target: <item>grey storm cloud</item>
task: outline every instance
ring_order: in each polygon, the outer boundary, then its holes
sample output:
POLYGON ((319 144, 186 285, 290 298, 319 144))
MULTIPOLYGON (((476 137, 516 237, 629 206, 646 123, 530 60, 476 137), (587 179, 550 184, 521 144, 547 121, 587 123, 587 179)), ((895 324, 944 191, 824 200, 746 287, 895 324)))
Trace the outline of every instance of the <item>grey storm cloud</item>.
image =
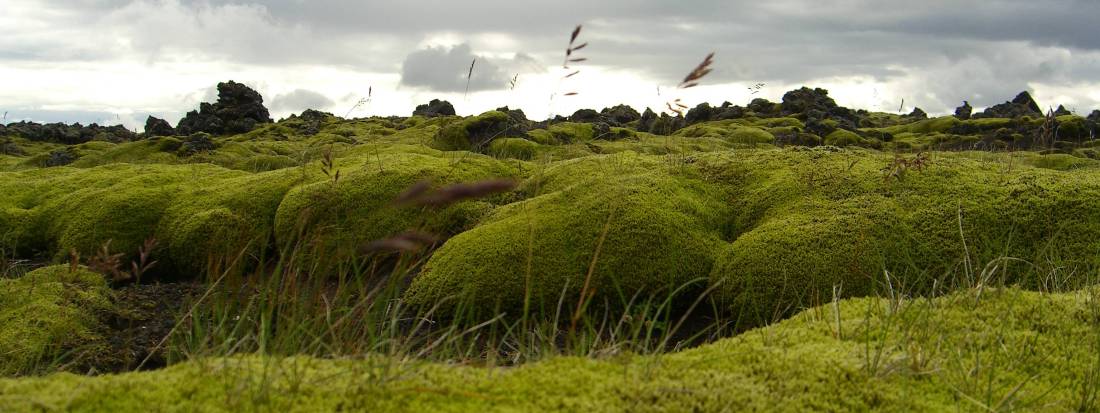
POLYGON ((401 85, 424 88, 439 92, 465 92, 468 84, 468 91, 497 90, 508 88, 509 79, 521 71, 529 72, 533 66, 537 72, 543 70, 530 56, 520 53, 510 60, 500 59, 493 59, 475 55, 468 43, 451 47, 430 47, 410 53, 405 59, 401 68, 401 85))
MULTIPOLYGON (((462 92, 469 63, 479 52, 493 56, 522 52, 539 67, 558 65, 572 26, 584 22, 587 64, 637 72, 661 84, 674 84, 709 52, 717 52, 711 82, 798 84, 845 76, 908 82, 915 102, 930 111, 946 111, 965 99, 980 107, 1004 101, 1035 82, 1064 85, 1100 81, 1100 2, 1091 0, 991 0, 964 3, 952 0, 842 0, 826 2, 799 0, 748 1, 700 0, 687 4, 655 0, 525 2, 497 0, 444 1, 278 0, 255 2, 236 0, 44 0, 28 4, 41 10, 38 24, 0 37, 0 61, 11 63, 103 60, 131 54, 154 64, 167 56, 203 56, 210 60, 284 67, 300 64, 332 65, 401 75, 403 85, 440 91, 462 92), (493 50, 475 40, 480 34, 506 34, 520 50, 493 50), (468 44, 450 48, 421 48, 422 42, 441 32, 468 44)), ((471 91, 504 88, 517 63, 506 59, 479 58, 470 86, 471 91)))
POLYGON ((333 100, 317 92, 303 89, 297 89, 289 93, 275 96, 271 101, 270 106, 272 110, 279 111, 285 111, 298 112, 308 109, 325 110, 336 104, 333 100))

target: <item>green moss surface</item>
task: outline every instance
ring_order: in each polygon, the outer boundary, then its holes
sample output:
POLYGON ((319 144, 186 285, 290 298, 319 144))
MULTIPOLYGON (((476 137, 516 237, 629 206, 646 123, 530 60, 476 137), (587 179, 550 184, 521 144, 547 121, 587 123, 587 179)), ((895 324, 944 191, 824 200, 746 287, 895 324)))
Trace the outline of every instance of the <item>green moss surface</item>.
POLYGON ((660 356, 620 355, 605 359, 556 358, 515 368, 483 368, 396 361, 374 356, 358 360, 328 360, 299 357, 279 359, 252 357, 196 360, 157 371, 86 378, 66 373, 40 378, 0 379, 0 411, 140 411, 154 406, 165 411, 632 411, 976 411, 999 410, 1048 411, 1088 411, 1096 408, 1096 375, 1100 372, 1098 310, 1095 290, 1048 295, 1011 289, 969 290, 936 299, 867 299, 845 300, 804 311, 794 318, 698 348, 660 356))
POLYGON ((842 129, 837 129, 824 138, 824 142, 826 145, 839 146, 837 147, 854 146, 863 144, 867 141, 856 133, 842 129))
MULTIPOLYGON (((772 143, 776 137, 764 129, 752 126, 744 126, 736 121, 716 121, 714 122, 706 122, 690 126, 675 132, 675 136, 698 138, 720 138, 736 144, 763 144, 772 143)), ((797 126, 793 126, 788 122, 770 122, 761 125, 768 127, 801 127, 801 123, 792 118, 793 122, 798 122, 797 126)), ((780 119, 768 119, 773 121, 782 120, 780 119)))
POLYGON ((729 156, 703 159, 706 173, 733 189, 730 245, 716 262, 711 281, 720 284, 720 298, 761 323, 794 309, 815 305, 832 298, 880 293, 892 283, 909 291, 928 291, 934 286, 972 284, 984 265, 1006 256, 1025 261, 1001 264, 1035 270, 1012 280, 1037 289, 1043 286, 1038 276, 1063 265, 1082 269, 1096 268, 1100 261, 1100 224, 1080 217, 1100 214, 1100 176, 1094 168, 1063 172, 1037 168, 1010 157, 979 161, 945 153, 931 158, 922 170, 904 169, 891 176, 893 158, 870 152, 813 150, 763 151, 750 156, 729 156))
POLYGON ((477 152, 484 152, 492 140, 499 138, 514 137, 515 133, 509 133, 509 128, 513 122, 507 113, 496 111, 489 111, 477 116, 456 120, 448 124, 438 131, 431 141, 431 146, 437 149, 450 151, 459 150, 465 150, 477 152))
POLYGON ((489 146, 488 153, 496 157, 509 158, 513 158, 525 160, 529 160, 533 158, 539 150, 539 144, 530 140, 519 138, 503 138, 492 141, 489 146))
POLYGON ((274 220, 277 239, 282 247, 288 247, 299 241, 318 239, 342 253, 354 253, 363 243, 391 236, 406 230, 418 229, 445 236, 457 233, 471 226, 492 207, 491 199, 462 202, 443 209, 431 210, 393 205, 392 201, 408 188, 421 181, 429 181, 435 186, 517 176, 521 171, 515 164, 472 153, 450 158, 442 152, 424 148, 423 153, 393 152, 359 157, 353 154, 346 158, 349 164, 342 164, 340 181, 323 180, 295 187, 280 202, 274 220))
POLYGON ((97 347, 104 346, 98 313, 110 308, 110 294, 105 278, 82 267, 72 271, 68 264, 37 269, 17 279, 0 279, 0 376, 35 373, 41 366, 74 363, 79 363, 83 358, 96 357, 97 347))
POLYGON ((492 205, 470 201, 442 211, 391 207, 388 202, 419 180, 432 180, 436 185, 516 176, 523 167, 481 155, 453 156, 421 146, 388 145, 384 147, 363 146, 341 152, 334 168, 342 174, 337 183, 322 174, 319 161, 263 173, 248 173, 206 164, 173 165, 116 163, 86 168, 65 167, 0 173, 0 248, 29 256, 48 255, 62 261, 72 249, 88 257, 110 240, 112 252, 121 252, 133 257, 146 238, 156 238, 161 246, 157 253, 162 269, 193 277, 213 258, 235 257, 245 248, 256 254, 271 245, 290 246, 306 237, 322 233, 329 237, 328 246, 346 243, 347 249, 358 248, 358 243, 384 237, 417 227, 449 235, 467 227, 492 205))
POLYGON ((721 223, 726 212, 722 190, 706 185, 694 171, 674 169, 659 159, 628 152, 566 161, 547 168, 545 174, 523 184, 531 198, 501 208, 472 229, 449 240, 432 257, 421 274, 416 277, 406 297, 414 303, 429 306, 448 296, 461 295, 475 300, 483 310, 499 306, 511 310, 521 309, 526 298, 537 308, 548 310, 565 292, 567 301, 579 295, 586 281, 598 299, 679 286, 709 273, 715 250, 721 245, 720 234, 721 223))

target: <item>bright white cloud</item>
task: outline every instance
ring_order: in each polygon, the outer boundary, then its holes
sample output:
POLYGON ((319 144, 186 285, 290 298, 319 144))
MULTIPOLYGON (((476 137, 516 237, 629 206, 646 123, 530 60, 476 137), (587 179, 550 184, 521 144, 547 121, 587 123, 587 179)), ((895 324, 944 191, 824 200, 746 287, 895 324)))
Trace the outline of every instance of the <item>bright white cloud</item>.
POLYGON ((298 99, 296 104, 270 105, 277 119, 316 104, 343 116, 372 88, 372 100, 351 115, 407 115, 418 104, 434 98, 449 99, 460 113, 471 114, 505 105, 524 109, 531 119, 626 103, 640 109, 661 107, 675 96, 692 106, 700 102, 744 104, 756 96, 778 101, 784 92, 804 85, 828 88, 840 105, 895 112, 904 98, 906 112, 916 105, 931 113, 948 113, 964 99, 978 108, 1008 100, 1020 90, 1030 89, 1043 106, 1063 104, 1085 113, 1100 106, 1100 28, 1089 17, 1100 13, 1100 3, 1063 0, 1041 4, 1019 0, 995 0, 967 5, 967 13, 960 13, 958 3, 941 0, 924 2, 852 0, 824 3, 790 0, 768 2, 701 0, 688 7, 657 1, 617 1, 499 2, 490 0, 416 2, 337 0, 314 1, 144 0, 7 0, 0 18, 0 110, 71 119, 112 118, 134 128, 143 125, 142 115, 152 113, 173 121, 205 99, 215 83, 231 79, 254 86, 271 103, 304 89, 327 99, 298 99), (425 81, 402 81, 402 65, 413 54, 432 46, 449 50, 467 44, 461 60, 429 59, 425 81), (570 28, 585 22, 582 38, 590 43, 579 75, 562 83, 560 62, 570 28), (711 50, 717 52, 715 71, 700 88, 676 92, 671 86, 711 50), (454 83, 474 55, 484 63, 467 97, 454 83), (753 95, 746 88, 759 81, 768 85, 753 95), (507 82, 517 73, 520 77, 514 91, 507 82), (437 82, 440 72, 451 81, 437 82))

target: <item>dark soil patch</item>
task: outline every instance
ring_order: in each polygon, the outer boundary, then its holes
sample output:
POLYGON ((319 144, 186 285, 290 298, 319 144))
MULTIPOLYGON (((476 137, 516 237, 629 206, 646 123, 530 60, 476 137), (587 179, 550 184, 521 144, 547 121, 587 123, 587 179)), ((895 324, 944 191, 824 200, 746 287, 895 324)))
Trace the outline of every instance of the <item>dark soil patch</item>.
POLYGON ((102 373, 131 371, 137 368, 148 357, 147 361, 140 367, 144 370, 160 368, 167 365, 165 346, 157 348, 163 339, 168 336, 178 320, 186 311, 193 299, 199 297, 208 287, 198 283, 165 283, 163 284, 132 284, 122 287, 115 291, 115 311, 111 314, 106 315, 105 324, 108 329, 106 333, 108 348, 105 355, 90 368, 102 373))

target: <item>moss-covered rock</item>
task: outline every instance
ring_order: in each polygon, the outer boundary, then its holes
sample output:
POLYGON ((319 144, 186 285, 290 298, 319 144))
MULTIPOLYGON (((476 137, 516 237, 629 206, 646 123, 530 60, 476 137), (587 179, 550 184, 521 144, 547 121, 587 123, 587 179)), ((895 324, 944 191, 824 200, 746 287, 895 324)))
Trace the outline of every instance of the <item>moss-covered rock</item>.
MULTIPOLYGON (((679 136, 697 138, 703 137, 712 138, 720 138, 736 144, 747 144, 751 145, 760 144, 769 144, 775 142, 775 136, 769 132, 760 128, 751 126, 745 126, 739 123, 737 119, 724 121, 706 122, 686 127, 675 132, 673 136, 679 136)), ((774 123, 778 125, 785 123, 779 122, 774 123)))
POLYGON ((380 153, 373 156, 350 156, 337 167, 342 173, 339 181, 322 180, 295 187, 283 196, 274 219, 277 239, 281 247, 289 247, 301 241, 322 240, 321 245, 330 246, 329 253, 352 254, 366 242, 391 236, 406 230, 419 229, 445 236, 454 234, 471 226, 492 207, 486 200, 462 202, 440 210, 429 210, 392 205, 397 196, 416 183, 427 180, 436 186, 518 176, 519 170, 516 165, 483 155, 467 154, 459 158, 448 157, 442 152, 426 149, 419 153, 402 152, 380 153))
POLYGON ((45 366, 79 363, 87 358, 94 357, 105 347, 98 315, 110 308, 110 294, 105 278, 82 267, 73 270, 66 264, 38 269, 16 279, 0 279, 0 376, 35 373, 45 366))
POLYGON ((560 142, 567 143, 578 143, 590 141, 595 139, 593 124, 589 123, 559 122, 549 125, 546 130, 550 133, 553 138, 560 142))
POLYGON ((827 145, 842 147, 849 146, 857 146, 865 143, 865 139, 853 132, 842 129, 837 129, 825 137, 823 142, 827 145))
POLYGON ((489 145, 488 153, 493 156, 505 158, 513 158, 525 160, 533 159, 539 148, 539 144, 530 140, 519 138, 504 138, 495 140, 489 145))
POLYGON ((587 280, 588 290, 600 301, 630 296, 637 292, 679 287, 709 273, 714 254, 721 244, 720 231, 725 211, 722 192, 705 184, 692 170, 673 171, 661 160, 629 153, 567 161, 548 168, 542 178, 525 183, 524 188, 533 198, 499 209, 476 227, 454 237, 437 250, 406 294, 412 303, 429 307, 450 295, 472 300, 480 310, 504 309, 517 312, 528 298, 536 311, 550 311, 564 293, 566 302, 575 302, 587 280))
POLYGON ((527 128, 513 120, 507 113, 498 111, 489 111, 477 116, 454 121, 441 129, 434 137, 431 144, 433 148, 449 151, 458 150, 467 150, 477 152, 483 152, 493 139, 509 137, 521 137, 527 128))
MULTIPOLYGON (((943 133, 948 131, 963 122, 952 116, 941 117, 921 120, 914 122, 881 128, 886 132, 892 134, 907 133, 905 132, 923 134, 936 132, 943 133)), ((974 120, 964 122, 976 122, 974 120)))
POLYGON ((972 278, 982 265, 1006 256, 1024 260, 1035 266, 1029 276, 1014 281, 1038 289, 1042 280, 1032 278, 1060 265, 1095 269, 1100 262, 1100 223, 1074 218, 1100 213, 1100 176, 1094 168, 1063 172, 1034 168, 1020 161, 980 162, 953 156, 938 156, 921 168, 898 166, 892 158, 865 152, 814 151, 763 152, 743 157, 728 157, 704 168, 733 187, 733 241, 716 263, 711 282, 721 283, 718 295, 735 309, 767 322, 783 309, 809 306, 831 299, 834 292, 840 296, 860 296, 882 291, 888 270, 896 287, 903 284, 908 291, 927 292, 934 286, 976 283, 972 278))

